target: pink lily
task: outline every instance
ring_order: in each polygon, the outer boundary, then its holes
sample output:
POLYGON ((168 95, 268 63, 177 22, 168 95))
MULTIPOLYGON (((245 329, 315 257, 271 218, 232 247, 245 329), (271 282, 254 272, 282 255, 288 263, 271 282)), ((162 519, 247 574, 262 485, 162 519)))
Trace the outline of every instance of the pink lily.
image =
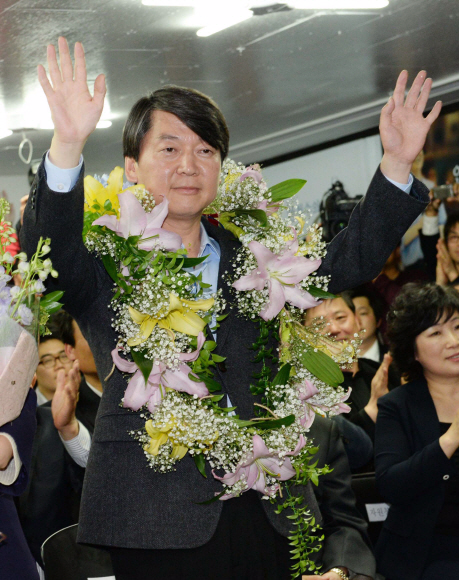
POLYGON ((268 285, 269 297, 267 304, 260 314, 263 319, 268 321, 277 316, 287 302, 299 308, 305 309, 316 306, 318 303, 312 295, 302 289, 298 284, 321 265, 321 259, 311 260, 304 257, 295 255, 298 250, 298 242, 296 236, 281 255, 276 255, 256 240, 251 242, 247 245, 257 259, 258 267, 232 284, 239 291, 245 291, 254 289, 261 291, 268 285))
POLYGON ((268 206, 268 200, 264 200, 258 203, 257 209, 259 209, 264 210, 268 217, 274 213, 278 212, 281 205, 281 203, 278 203, 270 202, 268 206))
MULTIPOLYGON (((282 464, 278 454, 269 451, 262 438, 257 434, 253 436, 253 449, 239 465, 234 473, 228 473, 221 477, 212 472, 215 478, 228 486, 232 486, 242 479, 246 482, 246 492, 250 489, 254 489, 268 496, 273 496, 279 488, 279 484, 268 486, 266 479, 267 475, 280 481, 284 481, 292 478, 296 473, 288 457, 283 459, 282 464)), ((295 450, 286 454, 295 457, 306 444, 305 438, 301 435, 295 450)), ((226 493, 219 499, 224 500, 235 497, 234 493, 226 493)))
POLYGON ((341 398, 339 402, 331 407, 323 405, 315 405, 316 408, 321 410, 326 413, 331 413, 334 415, 350 412, 351 409, 349 405, 344 402, 349 398, 352 391, 353 390, 349 387, 347 391, 341 398))
POLYGON ((243 172, 239 178, 240 182, 243 182, 246 178, 250 177, 254 179, 254 181, 258 184, 260 184, 262 180, 262 175, 258 169, 256 169, 256 166, 248 166, 244 172, 243 172))
MULTIPOLYGON (((118 354, 118 349, 113 349, 112 358, 116 366, 120 371, 133 374, 128 384, 124 397, 123 407, 137 411, 144 405, 148 403, 148 408, 153 414, 165 393, 167 388, 172 389, 192 395, 196 394, 201 398, 210 394, 204 382, 196 382, 189 378, 191 370, 185 362, 176 370, 167 369, 166 365, 160 361, 154 363, 146 385, 143 375, 135 363, 124 359, 118 354)), ((198 337, 197 350, 191 353, 183 353, 178 357, 183 361, 190 362, 196 360, 205 341, 204 335, 201 331, 198 337)))
POLYGON ((306 429, 309 429, 314 421, 315 417, 315 412, 312 406, 306 402, 310 398, 319 393, 319 392, 314 383, 306 379, 302 384, 298 385, 298 397, 303 403, 303 415, 299 419, 300 424, 306 429))
POLYGON ((120 220, 114 215, 104 215, 93 222, 93 225, 99 225, 104 226, 110 229, 120 236, 126 239, 130 236, 142 236, 138 248, 149 251, 158 246, 170 251, 177 251, 181 246, 182 241, 179 235, 161 228, 168 213, 168 201, 165 197, 162 202, 154 207, 151 213, 146 213, 141 204, 133 193, 127 191, 118 195, 120 207, 120 220))

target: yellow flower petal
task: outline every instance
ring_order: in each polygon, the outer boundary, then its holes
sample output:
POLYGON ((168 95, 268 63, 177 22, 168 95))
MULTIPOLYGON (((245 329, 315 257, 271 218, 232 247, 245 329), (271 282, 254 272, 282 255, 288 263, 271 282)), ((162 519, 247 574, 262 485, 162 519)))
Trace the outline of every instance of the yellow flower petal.
POLYGON ((140 312, 130 306, 128 308, 130 316, 135 323, 141 325, 148 317, 149 319, 149 315, 140 312))
POLYGON ((203 331, 206 325, 206 322, 193 312, 189 312, 185 314, 175 311, 177 312, 172 312, 167 316, 171 329, 193 336, 198 336, 199 332, 203 331))
POLYGON ((190 309, 194 311, 208 311, 213 306, 215 301, 214 298, 207 298, 209 299, 204 299, 192 301, 190 300, 182 299, 182 303, 190 309))
POLYGON ((124 170, 121 166, 116 166, 111 172, 107 181, 107 185, 106 190, 109 197, 116 195, 122 191, 124 170))
POLYGON ((170 453, 171 458, 175 459, 180 460, 185 456, 188 450, 189 449, 185 446, 180 444, 174 444, 172 450, 171 455, 170 453))

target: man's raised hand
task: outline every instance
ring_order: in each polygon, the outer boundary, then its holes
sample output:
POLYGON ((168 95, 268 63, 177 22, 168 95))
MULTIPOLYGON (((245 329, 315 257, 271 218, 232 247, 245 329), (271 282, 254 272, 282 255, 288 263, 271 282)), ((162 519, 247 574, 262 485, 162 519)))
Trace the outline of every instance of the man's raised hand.
POLYGON ((441 109, 441 102, 437 101, 430 113, 426 117, 422 116, 429 97, 433 79, 426 78, 426 72, 422 71, 418 73, 406 98, 405 93, 408 77, 408 71, 402 71, 399 75, 393 95, 382 110, 380 120, 380 134, 384 150, 384 154, 381 164, 381 170, 385 176, 401 183, 407 183, 412 164, 424 145, 427 134, 432 124, 437 118, 441 109))
POLYGON ((47 47, 47 57, 50 81, 43 66, 38 65, 38 78, 48 101, 54 125, 54 135, 50 150, 50 161, 61 168, 68 168, 77 166, 85 143, 90 134, 94 131, 102 113, 106 91, 104 74, 99 75, 96 79, 94 85, 94 95, 92 96, 87 85, 85 57, 82 43, 76 42, 74 50, 75 65, 73 67, 68 44, 65 38, 61 37, 58 40, 60 68, 58 62, 55 48, 52 44, 47 47))
POLYGON ((63 368, 57 372, 56 390, 52 400, 52 413, 54 424, 64 440, 70 440, 77 436, 79 432, 79 424, 76 418, 75 413, 79 395, 79 389, 81 378, 77 359, 73 365, 66 378, 63 368))

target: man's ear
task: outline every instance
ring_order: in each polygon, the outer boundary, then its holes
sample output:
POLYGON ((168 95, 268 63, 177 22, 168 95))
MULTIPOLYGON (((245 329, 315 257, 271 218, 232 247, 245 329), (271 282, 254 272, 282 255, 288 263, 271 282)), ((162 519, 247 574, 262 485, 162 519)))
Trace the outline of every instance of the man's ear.
POLYGON ((132 183, 138 183, 138 177, 137 173, 138 165, 134 158, 130 157, 125 157, 125 174, 128 180, 132 183))
POLYGON ((65 352, 68 358, 72 361, 76 360, 75 349, 69 344, 64 344, 64 346, 65 352))

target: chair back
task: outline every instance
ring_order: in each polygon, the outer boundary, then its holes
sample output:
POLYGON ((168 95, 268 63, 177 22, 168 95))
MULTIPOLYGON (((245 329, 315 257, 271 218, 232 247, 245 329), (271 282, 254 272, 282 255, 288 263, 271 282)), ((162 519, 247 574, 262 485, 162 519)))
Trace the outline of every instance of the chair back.
POLYGON ((115 579, 110 556, 108 551, 85 545, 77 544, 76 540, 78 528, 78 523, 58 531, 51 536, 43 543, 41 551, 45 569, 45 576, 46 580, 91 580, 102 579, 107 580, 111 578, 115 579))
POLYGON ((368 533, 373 544, 375 545, 387 515, 390 506, 384 500, 377 489, 375 477, 375 473, 365 473, 361 474, 353 475, 351 485, 355 495, 357 508, 368 525, 368 533))

